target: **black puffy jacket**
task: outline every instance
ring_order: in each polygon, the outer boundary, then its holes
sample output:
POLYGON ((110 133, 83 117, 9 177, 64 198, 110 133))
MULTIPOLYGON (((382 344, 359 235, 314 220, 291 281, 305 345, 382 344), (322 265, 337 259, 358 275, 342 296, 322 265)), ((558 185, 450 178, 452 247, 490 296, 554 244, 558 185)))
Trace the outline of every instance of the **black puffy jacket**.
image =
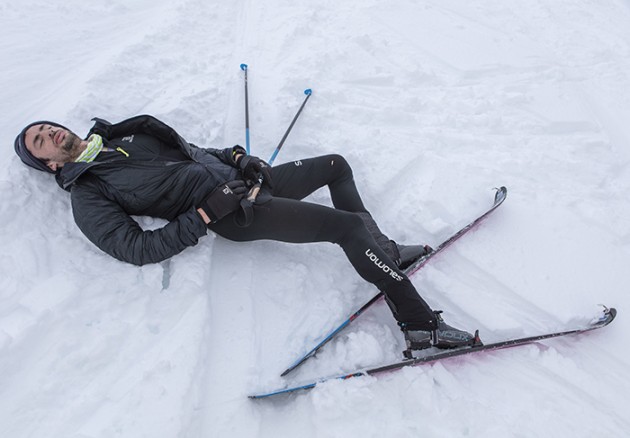
POLYGON ((195 207, 209 193, 220 184, 238 178, 238 171, 234 166, 231 154, 232 148, 222 149, 202 149, 188 143, 167 125, 151 116, 142 115, 114 124, 98 119, 88 135, 96 133, 102 136, 107 146, 114 149, 121 138, 135 134, 147 134, 160 140, 163 144, 181 151, 188 160, 138 160, 117 153, 117 159, 87 163, 66 163, 57 175, 57 182, 63 188, 70 191, 74 218, 77 224, 87 238, 105 252, 120 260, 138 265, 163 261, 180 252, 187 247, 197 244, 199 238, 207 234, 207 228, 195 207), (169 221, 164 227, 154 230, 143 230, 131 215, 159 217, 169 221))

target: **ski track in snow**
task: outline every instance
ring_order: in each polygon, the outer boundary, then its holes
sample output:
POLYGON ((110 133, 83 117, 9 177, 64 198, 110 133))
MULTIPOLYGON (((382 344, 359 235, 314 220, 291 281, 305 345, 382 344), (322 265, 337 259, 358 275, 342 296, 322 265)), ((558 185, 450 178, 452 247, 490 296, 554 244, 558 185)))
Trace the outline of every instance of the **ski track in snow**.
MULTIPOLYGON (((268 1, 204 2, 200 0, 57 2, 26 0, 0 3, 2 101, 0 105, 4 174, 0 179, 0 239, 0 435, 4 437, 381 437, 436 437, 625 436, 630 427, 626 412, 630 399, 627 308, 629 279, 630 105, 630 3, 563 0, 555 2, 445 1, 268 1), (507 185, 509 198, 493 215, 412 278, 419 292, 454 325, 479 329, 486 342, 560 329, 592 318, 600 302, 618 308, 619 316, 610 327, 588 334, 420 366, 378 376, 329 382, 311 391, 271 400, 249 401, 246 394, 397 360, 405 346, 385 303, 378 303, 288 378, 278 377, 284 368, 377 292, 355 274, 339 249, 327 244, 293 245, 263 241, 242 245, 211 236, 167 262, 138 268, 111 259, 89 243, 74 224, 68 196, 47 176, 24 168, 13 154, 12 141, 23 125, 35 119, 55 119, 81 134, 90 129, 92 116, 117 121, 142 113, 157 115, 198 146, 221 147, 244 142, 242 63, 248 63, 252 153, 268 158, 310 88, 314 93, 276 163, 326 153, 342 153, 351 164, 366 205, 393 240, 437 245, 491 203, 494 186, 507 185)), ((163 226, 162 220, 137 218, 146 229, 163 226)), ((330 203, 324 190, 311 196, 314 202, 330 203)))

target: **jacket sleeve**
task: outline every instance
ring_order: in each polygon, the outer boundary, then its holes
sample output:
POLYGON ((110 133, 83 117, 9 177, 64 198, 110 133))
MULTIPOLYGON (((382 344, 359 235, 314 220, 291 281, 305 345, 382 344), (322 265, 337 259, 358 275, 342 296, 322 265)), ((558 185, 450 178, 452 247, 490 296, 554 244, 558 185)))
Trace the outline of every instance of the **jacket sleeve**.
POLYGON ((119 260, 141 266, 145 264, 161 262, 179 253, 187 247, 196 245, 200 237, 206 235, 207 228, 201 217, 194 208, 182 214, 161 228, 154 230, 143 230, 135 220, 129 215, 114 201, 107 198, 98 188, 98 183, 87 181, 82 181, 73 185, 71 194, 73 214, 76 223, 87 238, 103 251, 119 260))
POLYGON ((140 115, 122 121, 118 123, 112 124, 100 118, 94 118, 95 124, 88 134, 96 133, 101 135, 108 139, 127 136, 136 133, 142 133, 153 136, 167 144, 175 146, 181 141, 185 142, 177 133, 174 129, 152 116, 148 115, 140 115))
POLYGON ((235 168, 239 168, 235 160, 235 154, 241 154, 246 155, 246 150, 239 145, 222 149, 201 148, 191 143, 190 145, 191 149, 191 157, 198 161, 203 162, 203 158, 198 155, 206 153, 214 156, 224 163, 235 168))

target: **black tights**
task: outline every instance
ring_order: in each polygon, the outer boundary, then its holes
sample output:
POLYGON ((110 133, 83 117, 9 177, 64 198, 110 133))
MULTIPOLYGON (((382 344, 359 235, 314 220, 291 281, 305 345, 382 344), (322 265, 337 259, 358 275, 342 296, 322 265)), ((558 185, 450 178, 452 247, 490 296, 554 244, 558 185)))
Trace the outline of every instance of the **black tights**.
POLYGON ((250 226, 243 228, 236 225, 232 214, 208 227, 221 236, 234 241, 249 241, 265 239, 294 243, 329 242, 339 244, 360 276, 383 291, 397 321, 405 324, 411 329, 430 329, 434 327, 434 315, 430 307, 419 295, 409 280, 377 244, 356 212, 366 212, 354 181, 352 171, 346 160, 341 155, 328 155, 284 164, 273 168, 274 195, 268 192, 259 195, 260 203, 254 204, 254 220, 250 226), (334 208, 306 202, 302 199, 325 185, 329 187, 334 208))

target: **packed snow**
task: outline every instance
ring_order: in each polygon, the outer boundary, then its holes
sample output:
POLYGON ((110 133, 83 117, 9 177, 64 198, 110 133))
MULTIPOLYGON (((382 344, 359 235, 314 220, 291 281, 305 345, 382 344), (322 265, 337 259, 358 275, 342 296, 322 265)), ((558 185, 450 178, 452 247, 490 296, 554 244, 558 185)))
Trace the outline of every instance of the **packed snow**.
MULTIPOLYGON (((151 0, 5 0, 0 3, 1 127, 0 231, 0 437, 187 437, 625 437, 630 435, 630 318, 630 25, 630 1, 369 0, 253 1, 151 0), (327 244, 291 245, 268 241, 237 244, 209 234, 198 245, 164 263, 139 267, 116 261, 91 244, 73 223, 69 196, 47 175, 24 167, 12 151, 15 136, 25 124, 38 119, 56 120, 84 136, 96 116, 115 122, 140 114, 154 114, 196 145, 219 148, 245 142, 242 62, 248 64, 252 154, 269 157, 310 88, 314 91, 275 164, 326 153, 342 153, 351 164, 364 201, 389 236, 399 242, 437 244, 491 205, 495 186, 508 186, 508 200, 485 223, 434 259, 412 279, 415 286, 451 325, 480 330, 485 343, 573 327, 598 315, 602 304, 617 307, 620 316, 608 327, 582 336, 561 338, 512 349, 468 356, 375 376, 325 383, 310 391, 254 402, 247 395, 401 359, 403 338, 385 304, 378 303, 291 376, 279 377, 284 369, 378 291, 358 277, 338 247, 327 244)), ((164 221, 138 217, 145 228, 161 227, 164 221)), ((331 204, 324 189, 311 196, 312 201, 331 204)))

